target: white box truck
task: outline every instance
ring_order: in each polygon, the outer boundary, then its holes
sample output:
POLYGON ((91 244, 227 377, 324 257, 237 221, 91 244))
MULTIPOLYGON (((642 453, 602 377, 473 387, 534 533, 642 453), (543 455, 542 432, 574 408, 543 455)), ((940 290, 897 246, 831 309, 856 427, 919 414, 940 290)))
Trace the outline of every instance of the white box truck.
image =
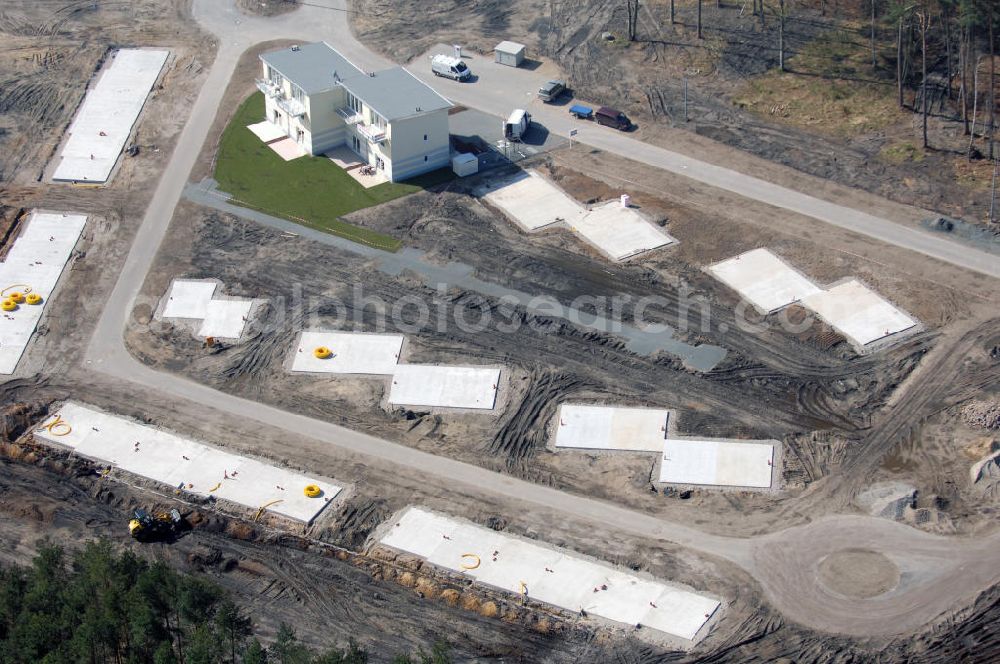
POLYGON ((434 75, 453 79, 459 81, 464 81, 470 78, 472 73, 471 70, 464 61, 457 57, 440 54, 431 58, 432 71, 434 75))
POLYGON ((509 116, 503 125, 503 132, 504 138, 510 141, 520 141, 527 132, 531 124, 531 116, 525 109, 515 109, 509 116))

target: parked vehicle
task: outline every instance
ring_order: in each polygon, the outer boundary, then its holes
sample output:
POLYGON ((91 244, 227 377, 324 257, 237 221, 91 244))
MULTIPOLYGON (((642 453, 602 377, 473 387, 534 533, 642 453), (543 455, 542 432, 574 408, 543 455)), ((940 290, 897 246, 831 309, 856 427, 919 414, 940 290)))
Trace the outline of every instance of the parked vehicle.
POLYGON ((531 116, 525 109, 515 109, 510 115, 503 125, 503 132, 504 138, 510 141, 520 141, 527 132, 531 124, 531 116))
POLYGON ((622 111, 608 107, 600 107, 595 114, 595 118, 598 124, 605 126, 613 127, 621 131, 627 131, 632 128, 632 123, 622 111))
POLYGON ((472 74, 471 70, 464 61, 457 57, 440 54, 431 58, 432 71, 435 75, 453 79, 459 81, 463 81, 469 79, 472 74))
POLYGON ((589 120, 593 119, 593 109, 583 105, 575 104, 568 109, 569 113, 580 119, 589 120))
POLYGON ((537 93, 538 98, 545 102, 551 102, 557 99, 566 89, 565 82, 556 80, 552 81, 549 81, 540 87, 537 93))

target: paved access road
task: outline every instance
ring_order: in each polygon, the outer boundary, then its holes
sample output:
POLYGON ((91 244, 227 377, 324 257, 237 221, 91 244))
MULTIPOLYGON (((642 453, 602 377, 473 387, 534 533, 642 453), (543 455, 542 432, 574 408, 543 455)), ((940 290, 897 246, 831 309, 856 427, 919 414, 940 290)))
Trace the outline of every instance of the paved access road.
POLYGON ((754 539, 724 538, 605 502, 577 496, 442 457, 224 393, 179 376, 155 371, 131 357, 124 345, 123 333, 131 308, 168 227, 187 180, 221 102, 227 84, 243 51, 257 42, 276 39, 327 40, 338 45, 361 66, 372 67, 386 64, 362 48, 351 36, 343 13, 308 5, 275 19, 251 19, 220 0, 195 0, 195 15, 204 28, 219 36, 218 54, 144 217, 120 275, 99 320, 85 358, 89 368, 124 382, 149 388, 180 408, 191 402, 211 405, 215 410, 308 436, 354 453, 395 464, 404 472, 449 484, 462 483, 479 492, 498 496, 514 506, 527 502, 628 535, 657 538, 730 560, 757 578, 767 597, 790 619, 823 630, 865 635, 909 632, 955 606, 967 603, 975 594, 1000 578, 1000 538, 973 540, 936 537, 884 520, 862 517, 835 517, 754 539), (827 553, 860 545, 885 552, 904 572, 904 582, 895 590, 871 601, 834 597, 818 583, 814 566, 827 553))

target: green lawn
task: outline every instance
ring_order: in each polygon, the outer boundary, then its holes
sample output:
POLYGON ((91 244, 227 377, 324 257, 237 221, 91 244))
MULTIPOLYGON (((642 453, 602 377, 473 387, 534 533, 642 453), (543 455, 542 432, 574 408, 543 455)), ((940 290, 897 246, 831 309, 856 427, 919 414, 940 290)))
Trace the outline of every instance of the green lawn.
POLYGON ((307 156, 286 162, 260 141, 246 126, 264 120, 264 97, 258 91, 243 103, 221 136, 215 172, 220 189, 232 195, 231 202, 278 216, 361 243, 395 252, 401 247, 401 241, 393 237, 346 223, 340 219, 342 215, 404 196, 445 181, 453 177, 446 168, 402 183, 385 183, 366 190, 327 158, 307 156))

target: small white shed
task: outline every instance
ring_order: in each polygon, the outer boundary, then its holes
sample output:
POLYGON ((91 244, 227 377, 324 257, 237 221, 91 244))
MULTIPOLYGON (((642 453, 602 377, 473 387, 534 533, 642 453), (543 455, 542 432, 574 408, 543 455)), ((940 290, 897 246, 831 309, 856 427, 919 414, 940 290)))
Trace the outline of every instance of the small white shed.
POLYGON ((504 41, 495 46, 495 62, 501 64, 514 67, 519 67, 525 57, 525 45, 509 41, 504 41))
POLYGON ((454 173, 460 177, 465 177, 478 173, 478 157, 470 153, 458 153, 452 159, 452 168, 454 173))

